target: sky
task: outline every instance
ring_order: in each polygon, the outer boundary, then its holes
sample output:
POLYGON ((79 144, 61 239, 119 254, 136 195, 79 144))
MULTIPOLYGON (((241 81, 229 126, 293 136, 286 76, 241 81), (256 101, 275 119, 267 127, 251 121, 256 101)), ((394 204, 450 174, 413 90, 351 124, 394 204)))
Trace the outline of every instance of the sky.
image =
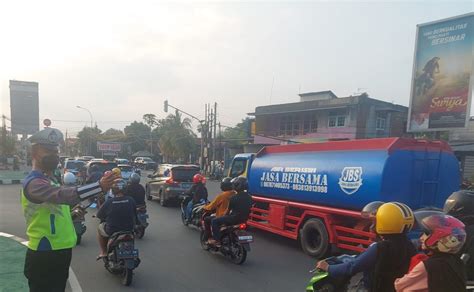
POLYGON ((100 1, 96 0, 68 1, 17 1, 0 1, 0 114, 10 115, 8 80, 39 81, 40 119, 50 118, 54 126, 74 136, 85 125, 90 123, 89 114, 75 106, 87 107, 92 113, 94 122, 103 130, 110 128, 122 129, 133 120, 142 120, 143 114, 152 113, 163 119, 163 102, 166 98, 169 103, 200 118, 204 117, 204 104, 218 102, 218 120, 224 125, 233 126, 259 106, 299 101, 298 93, 331 90, 340 97, 366 91, 371 97, 408 106, 415 40, 416 25, 474 11, 474 1, 341 1, 274 2, 270 1, 226 1, 212 2, 190 1, 100 1))

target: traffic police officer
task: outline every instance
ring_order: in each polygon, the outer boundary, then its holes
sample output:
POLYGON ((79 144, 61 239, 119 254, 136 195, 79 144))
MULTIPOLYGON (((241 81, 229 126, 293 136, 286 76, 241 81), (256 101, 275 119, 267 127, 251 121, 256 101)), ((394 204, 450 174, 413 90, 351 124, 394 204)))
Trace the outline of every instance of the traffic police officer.
POLYGON ((31 292, 49 292, 64 291, 68 277, 68 273, 71 260, 72 249, 76 243, 76 235, 70 212, 70 206, 76 205, 81 201, 89 199, 110 188, 117 177, 113 174, 106 175, 98 182, 80 187, 61 186, 59 182, 54 178, 53 173, 59 162, 59 145, 63 140, 63 135, 59 130, 52 128, 45 128, 29 138, 32 145, 31 152, 33 169, 24 180, 21 192, 21 202, 27 228, 26 233, 29 238, 25 261, 24 272, 27 279, 31 292))

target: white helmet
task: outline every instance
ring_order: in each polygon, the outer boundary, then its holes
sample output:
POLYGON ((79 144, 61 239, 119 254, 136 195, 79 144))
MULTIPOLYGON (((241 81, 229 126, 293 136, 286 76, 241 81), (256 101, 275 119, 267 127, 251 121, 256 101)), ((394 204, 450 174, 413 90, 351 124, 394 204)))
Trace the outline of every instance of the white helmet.
POLYGON ((73 173, 69 172, 64 175, 63 180, 64 185, 67 185, 72 186, 76 184, 76 177, 73 173))

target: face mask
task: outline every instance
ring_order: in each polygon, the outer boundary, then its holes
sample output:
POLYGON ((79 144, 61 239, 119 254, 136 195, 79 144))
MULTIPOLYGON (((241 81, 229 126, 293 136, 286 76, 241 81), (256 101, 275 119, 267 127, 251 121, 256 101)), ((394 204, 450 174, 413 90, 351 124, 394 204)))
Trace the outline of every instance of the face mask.
POLYGON ((59 163, 59 157, 60 156, 52 154, 54 155, 50 155, 44 156, 41 160, 41 165, 43 170, 46 171, 51 171, 57 168, 57 167, 59 163))

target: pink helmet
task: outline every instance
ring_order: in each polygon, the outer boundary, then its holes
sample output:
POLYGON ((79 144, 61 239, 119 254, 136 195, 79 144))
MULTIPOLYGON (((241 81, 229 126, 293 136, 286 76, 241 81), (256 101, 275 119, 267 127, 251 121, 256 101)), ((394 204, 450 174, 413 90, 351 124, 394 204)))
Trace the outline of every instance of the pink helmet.
POLYGON ((448 215, 440 214, 438 215, 434 215, 424 218, 421 222, 423 229, 428 236, 424 243, 427 248, 441 252, 454 254, 459 252, 466 240, 465 225, 460 220, 448 215))

